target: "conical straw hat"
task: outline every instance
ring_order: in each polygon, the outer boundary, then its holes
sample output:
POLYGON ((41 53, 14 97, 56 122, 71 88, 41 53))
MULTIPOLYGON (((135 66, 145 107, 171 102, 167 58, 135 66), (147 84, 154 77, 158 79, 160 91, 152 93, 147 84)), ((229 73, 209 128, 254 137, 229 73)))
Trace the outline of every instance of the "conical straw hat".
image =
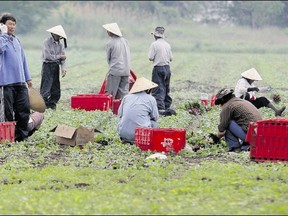
POLYGON ((121 37, 122 35, 122 34, 117 24, 118 23, 109 23, 111 24, 106 24, 102 25, 103 28, 112 33, 121 37))
POLYGON ((140 78, 137 78, 130 91, 130 93, 135 93, 150 89, 154 88, 158 86, 159 85, 143 77, 140 78))
POLYGON ((242 73, 241 72, 241 76, 251 80, 256 80, 258 81, 263 79, 261 77, 255 68, 252 68, 248 70, 242 73))
POLYGON ((29 87, 28 90, 30 105, 30 109, 38 112, 43 113, 45 112, 46 106, 43 98, 39 92, 35 89, 33 87, 29 87))
POLYGON ((47 30, 49 32, 60 36, 66 39, 67 39, 66 33, 65 32, 62 26, 63 25, 58 25, 56 26, 55 26, 47 30))

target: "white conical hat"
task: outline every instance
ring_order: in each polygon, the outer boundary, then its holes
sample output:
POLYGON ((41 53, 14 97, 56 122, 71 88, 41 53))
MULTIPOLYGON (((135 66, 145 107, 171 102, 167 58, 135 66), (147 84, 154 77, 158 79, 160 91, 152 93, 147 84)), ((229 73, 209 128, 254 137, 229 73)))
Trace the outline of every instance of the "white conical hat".
POLYGON ((158 86, 159 85, 143 77, 140 78, 137 78, 131 89, 129 93, 135 93, 150 89, 154 88, 158 86))
POLYGON ((112 33, 121 37, 122 35, 122 34, 117 24, 118 23, 109 23, 111 24, 106 24, 102 25, 103 28, 112 33))
POLYGON ((255 68, 252 68, 248 70, 242 73, 241 72, 241 76, 251 80, 262 80, 261 76, 259 74, 255 68))
POLYGON ((67 39, 66 33, 65 32, 62 26, 63 25, 58 25, 56 26, 55 26, 47 30, 49 32, 60 36, 66 39, 67 39))

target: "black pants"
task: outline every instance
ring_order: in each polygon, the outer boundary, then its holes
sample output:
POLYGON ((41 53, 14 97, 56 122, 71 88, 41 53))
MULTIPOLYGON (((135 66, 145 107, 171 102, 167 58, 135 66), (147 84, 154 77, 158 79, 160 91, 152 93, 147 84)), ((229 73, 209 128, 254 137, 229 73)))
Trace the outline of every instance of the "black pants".
POLYGON ((59 69, 60 69, 58 64, 56 63, 43 63, 42 67, 40 93, 42 96, 45 102, 47 108, 56 109, 56 103, 60 100, 61 94, 60 86, 59 69))
POLYGON ((267 107, 267 105, 271 102, 265 97, 260 97, 258 98, 254 99, 256 100, 248 100, 258 109, 263 107, 267 107))
POLYGON ((157 84, 158 84, 158 87, 152 89, 152 94, 155 98, 157 103, 158 110, 164 110, 169 109, 172 103, 172 99, 169 95, 170 89, 170 83, 171 73, 169 64, 164 66, 155 66, 153 67, 152 76, 152 81, 157 84))
POLYGON ((28 127, 27 129, 30 113, 30 104, 29 99, 28 90, 25 84, 21 84, 23 85, 8 86, 4 86, 4 99, 5 113, 5 117, 6 121, 16 121, 15 137, 15 141, 21 141, 28 137, 28 127))

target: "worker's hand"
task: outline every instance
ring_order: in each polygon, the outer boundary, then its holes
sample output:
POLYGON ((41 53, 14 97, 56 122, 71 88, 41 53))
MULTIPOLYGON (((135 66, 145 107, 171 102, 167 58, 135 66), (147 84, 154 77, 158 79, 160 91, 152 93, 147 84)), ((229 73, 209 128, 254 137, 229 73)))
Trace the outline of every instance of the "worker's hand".
POLYGON ((26 81, 28 87, 32 87, 32 80, 27 80, 29 81, 26 81))
POLYGON ((60 60, 66 60, 66 55, 65 54, 61 54, 60 56, 60 60))
POLYGON ((254 91, 258 92, 259 90, 259 88, 257 87, 249 87, 251 88, 247 88, 247 92, 254 91))
POLYGON ((66 75, 67 71, 65 70, 61 70, 61 75, 63 79, 66 75))
POLYGON ((2 34, 5 33, 9 32, 8 31, 8 29, 6 25, 2 23, 0 23, 0 30, 2 34))
POLYGON ((215 134, 211 133, 210 132, 209 137, 213 140, 214 144, 216 144, 220 142, 220 138, 215 134))

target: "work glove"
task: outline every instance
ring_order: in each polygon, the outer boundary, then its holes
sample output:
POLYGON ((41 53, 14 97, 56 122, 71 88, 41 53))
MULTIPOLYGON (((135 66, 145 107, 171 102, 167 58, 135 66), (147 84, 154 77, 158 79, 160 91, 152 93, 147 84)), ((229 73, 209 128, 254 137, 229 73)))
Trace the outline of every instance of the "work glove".
POLYGON ((214 144, 216 144, 220 142, 220 138, 215 134, 211 133, 210 132, 209 137, 213 140, 214 144))
POLYGON ((2 23, 0 23, 0 30, 2 34, 5 33, 9 32, 8 31, 8 29, 6 25, 2 23))
POLYGON ((65 70, 61 70, 61 75, 63 79, 66 75, 67 71, 65 70))
POLYGON ((258 87, 249 87, 251 88, 247 88, 247 92, 253 91, 257 91, 258 93, 259 89, 258 87))

